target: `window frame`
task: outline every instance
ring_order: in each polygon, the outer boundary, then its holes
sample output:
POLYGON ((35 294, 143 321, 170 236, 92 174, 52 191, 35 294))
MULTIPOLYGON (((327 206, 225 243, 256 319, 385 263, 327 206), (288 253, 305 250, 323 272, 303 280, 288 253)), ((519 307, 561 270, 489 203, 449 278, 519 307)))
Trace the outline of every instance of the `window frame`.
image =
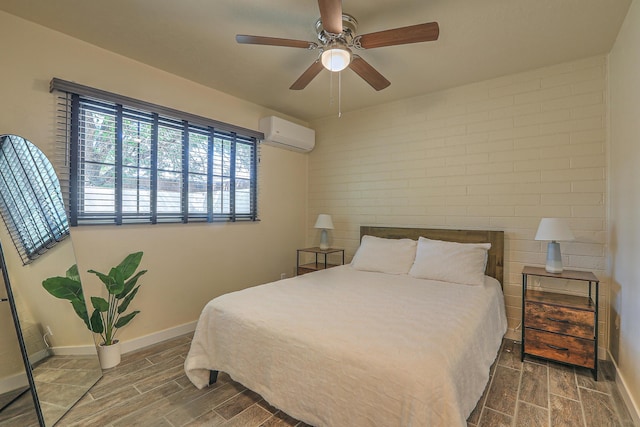
MULTIPOLYGON (((226 222, 247 221, 258 221, 258 179, 259 143, 264 137, 262 133, 142 101, 57 79, 52 79, 50 89, 61 92, 58 111, 62 147, 64 155, 58 156, 65 159, 61 168, 66 169, 68 182, 62 188, 68 188, 69 221, 71 226, 105 224, 152 223, 226 222), (84 178, 83 174, 87 164, 83 151, 82 109, 99 104, 115 111, 115 163, 114 212, 88 214, 83 210, 84 178), (131 215, 123 207, 123 122, 136 113, 145 117, 151 124, 151 183, 149 187, 150 211, 131 215), (158 174, 159 170, 159 131, 164 123, 170 123, 181 131, 181 169, 173 172, 180 175, 180 212, 165 214, 159 212, 158 174), (203 208, 194 213, 189 211, 190 195, 195 199, 196 193, 190 190, 191 178, 204 175, 203 171, 190 173, 190 135, 199 135, 201 145, 203 136, 207 138, 206 203, 206 212, 203 208), (212 202, 214 187, 214 167, 216 158, 212 149, 218 143, 230 145, 231 173, 227 180, 229 197, 228 210, 223 209, 227 206, 222 203, 217 211, 212 202), (244 210, 234 203, 240 186, 246 187, 244 210), (237 176, 240 166, 245 166, 242 177, 237 176), (243 156, 238 168, 234 163, 239 156, 243 156)), ((140 206, 140 192, 135 206, 140 206)), ((132 166, 125 165, 126 169, 136 169, 132 166)), ((202 190, 198 196, 202 199, 202 190)))

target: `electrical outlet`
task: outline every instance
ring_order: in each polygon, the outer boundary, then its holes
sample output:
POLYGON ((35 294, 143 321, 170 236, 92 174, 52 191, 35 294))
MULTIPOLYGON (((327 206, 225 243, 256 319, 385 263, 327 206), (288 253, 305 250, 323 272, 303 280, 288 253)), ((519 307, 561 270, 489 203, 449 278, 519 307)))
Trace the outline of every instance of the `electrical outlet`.
POLYGON ((287 276, 286 273, 281 273, 280 278, 281 280, 286 279, 287 276))

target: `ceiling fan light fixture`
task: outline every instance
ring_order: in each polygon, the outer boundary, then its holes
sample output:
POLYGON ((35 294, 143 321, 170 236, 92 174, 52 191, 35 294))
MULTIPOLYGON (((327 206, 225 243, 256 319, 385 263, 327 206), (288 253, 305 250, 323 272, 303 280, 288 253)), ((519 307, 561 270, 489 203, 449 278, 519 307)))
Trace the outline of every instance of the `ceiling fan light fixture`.
POLYGON ((352 57, 351 52, 348 48, 343 46, 337 45, 332 45, 327 49, 322 52, 321 57, 321 61, 323 66, 328 70, 334 72, 338 72, 343 70, 349 66, 352 57))

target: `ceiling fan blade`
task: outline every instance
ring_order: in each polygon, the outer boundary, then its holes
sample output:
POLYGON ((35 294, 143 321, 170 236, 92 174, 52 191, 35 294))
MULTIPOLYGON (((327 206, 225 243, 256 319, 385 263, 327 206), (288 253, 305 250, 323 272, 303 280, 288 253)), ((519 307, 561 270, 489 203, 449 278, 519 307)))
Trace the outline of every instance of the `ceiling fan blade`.
POLYGON ((324 68, 322 64, 319 60, 316 60, 292 85, 290 88, 292 90, 300 90, 305 88, 324 68))
POLYGON ((368 63, 360 57, 354 54, 352 60, 349 66, 352 70, 372 86, 375 90, 379 91, 389 86, 390 82, 368 63))
POLYGON ((342 18, 342 0, 318 0, 319 9, 324 30, 330 33, 339 34, 343 31, 342 18))
POLYGON ((439 36, 439 26, 437 22, 427 23, 404 27, 377 32, 361 35, 359 41, 361 47, 367 49, 397 45, 437 40, 439 36))
POLYGON ((316 43, 306 41, 290 39, 279 38, 258 36, 248 35, 236 35, 236 42, 243 44, 249 44, 266 45, 288 47, 292 47, 308 49, 312 49, 317 47, 316 43))

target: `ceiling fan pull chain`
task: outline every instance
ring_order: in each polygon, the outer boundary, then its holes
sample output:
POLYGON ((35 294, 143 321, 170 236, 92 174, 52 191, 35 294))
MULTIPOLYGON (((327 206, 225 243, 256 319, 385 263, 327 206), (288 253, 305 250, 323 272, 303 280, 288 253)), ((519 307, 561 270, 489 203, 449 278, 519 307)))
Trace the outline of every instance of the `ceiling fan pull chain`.
POLYGON ((332 72, 330 72, 330 80, 329 101, 329 105, 331 108, 334 104, 333 82, 333 77, 334 73, 332 72))
POLYGON ((338 118, 341 118, 341 72, 342 71, 338 72, 338 118))

